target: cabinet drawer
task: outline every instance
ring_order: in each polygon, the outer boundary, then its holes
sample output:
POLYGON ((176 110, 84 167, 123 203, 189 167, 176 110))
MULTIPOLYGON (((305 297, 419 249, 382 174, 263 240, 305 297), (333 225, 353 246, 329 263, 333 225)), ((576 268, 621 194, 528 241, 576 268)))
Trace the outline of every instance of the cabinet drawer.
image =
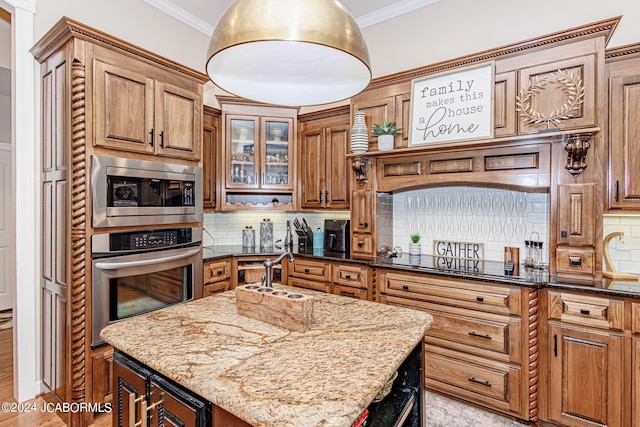
POLYGON ((434 384, 436 389, 442 389, 438 385, 452 386, 455 389, 459 389, 476 394, 484 398, 494 399, 500 402, 508 403, 509 397, 509 373, 508 369, 501 370, 479 364, 471 363, 453 358, 431 353, 427 350, 425 357, 425 365, 427 384, 428 388, 434 384))
POLYGON ((409 308, 428 312, 433 318, 433 323, 424 339, 424 343, 444 349, 472 354, 485 358, 490 358, 499 362, 520 364, 523 349, 521 332, 522 324, 520 317, 480 312, 456 307, 451 307, 387 295, 383 295, 380 301, 385 304, 409 308))
POLYGON ((593 275, 594 271, 594 255, 593 251, 578 250, 572 249, 558 249, 556 254, 557 266, 557 270, 560 272, 576 274, 586 274, 593 275))
POLYGON ((331 278, 331 264, 323 262, 297 258, 292 265, 289 265, 290 276, 312 280, 323 282, 330 282, 331 278))
POLYGON ((203 297, 206 297, 216 293, 223 292, 231 289, 231 283, 228 279, 227 281, 222 281, 216 282, 212 284, 208 284, 203 287, 203 297))
POLYGON ((329 293, 331 292, 331 284, 328 282, 319 282, 308 280, 290 277, 288 281, 288 285, 291 286, 320 291, 322 292, 329 293))
POLYGON ((368 279, 368 268, 354 265, 334 265, 333 272, 333 283, 353 287, 367 289, 368 279))
POLYGON ((600 328, 622 330, 624 325, 623 308, 623 301, 615 300, 602 297, 595 297, 552 291, 548 291, 548 308, 549 318, 559 320, 564 322, 600 328))
POLYGON ((354 233, 352 237, 351 248, 351 253, 361 254, 365 254, 369 255, 373 254, 373 240, 371 235, 361 234, 354 233))
POLYGON ((520 315, 520 303, 521 293, 519 288, 503 287, 482 284, 475 282, 451 279, 442 279, 425 275, 412 275, 392 272, 380 271, 378 280, 381 292, 399 297, 420 299, 432 302, 469 308, 476 310, 503 314, 520 315))
POLYGON ((204 279, 205 283, 213 283, 230 279, 231 275, 231 260, 226 260, 214 261, 206 263, 204 266, 204 279))
POLYGON ((332 294, 363 300, 368 300, 367 290, 365 289, 350 287, 349 286, 333 285, 332 294))

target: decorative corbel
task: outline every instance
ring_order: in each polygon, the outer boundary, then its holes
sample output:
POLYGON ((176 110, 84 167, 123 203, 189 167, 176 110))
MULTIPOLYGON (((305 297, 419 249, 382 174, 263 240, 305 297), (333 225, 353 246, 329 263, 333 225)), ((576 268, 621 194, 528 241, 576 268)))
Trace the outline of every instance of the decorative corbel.
POLYGON ((563 141, 564 147, 568 154, 567 157, 567 162, 565 169, 574 176, 578 175, 584 171, 587 167, 586 158, 588 150, 591 146, 589 141, 592 135, 591 133, 579 133, 577 134, 568 134, 563 137, 563 141))
POLYGON ((352 157, 352 169, 356 175, 356 179, 358 183, 362 185, 368 182, 368 157, 362 156, 352 157))

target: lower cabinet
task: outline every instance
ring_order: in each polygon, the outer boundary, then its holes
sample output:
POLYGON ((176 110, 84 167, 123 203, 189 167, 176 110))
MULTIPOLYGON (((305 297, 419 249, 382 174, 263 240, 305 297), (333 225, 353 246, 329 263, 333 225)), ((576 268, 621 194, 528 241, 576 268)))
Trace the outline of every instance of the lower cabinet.
POLYGON ((550 372, 549 417, 552 421, 568 426, 602 426, 615 427, 623 425, 623 400, 625 384, 623 373, 625 355, 623 335, 605 331, 589 330, 573 326, 549 324, 550 372))
POLYGON ((335 263, 301 258, 297 258, 293 264, 289 269, 289 274, 288 285, 310 289, 363 300, 373 300, 373 294, 371 284, 369 278, 370 268, 364 265, 335 263))
POLYGON ((113 411, 113 427, 132 427, 137 425, 158 426, 182 426, 205 427, 211 426, 211 404, 170 382, 124 354, 115 352, 114 357, 114 390, 116 394, 116 406, 113 411))
POLYGON ((102 405, 112 401, 113 371, 113 356, 114 352, 111 346, 106 345, 98 349, 93 350, 92 359, 92 402, 101 404, 102 405))
POLYGON ((203 288, 203 297, 206 297, 215 293, 222 292, 231 289, 232 262, 230 258, 225 259, 205 262, 203 268, 204 287, 203 288))

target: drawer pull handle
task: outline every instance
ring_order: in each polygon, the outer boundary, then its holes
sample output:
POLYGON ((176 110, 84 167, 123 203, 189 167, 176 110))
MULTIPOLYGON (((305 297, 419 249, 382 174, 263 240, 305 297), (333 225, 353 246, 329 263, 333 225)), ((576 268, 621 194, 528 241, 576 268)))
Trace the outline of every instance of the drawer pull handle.
POLYGON ((468 334, 471 336, 477 337, 485 339, 492 339, 492 337, 491 336, 487 334, 485 335, 479 334, 473 331, 469 332, 468 334))
POLYGON ((347 279, 351 279, 351 275, 345 275, 346 280, 347 279))
POLYGON ((490 383, 487 381, 482 381, 478 380, 473 377, 467 379, 470 380, 468 381, 475 383, 489 387, 492 387, 491 383, 490 383))
POLYGON ((402 288, 404 290, 409 290, 409 286, 407 285, 403 285, 402 288))
POLYGON ((222 275, 224 274, 224 270, 219 270, 217 273, 217 275, 222 275))
POLYGON ((357 243, 358 247, 362 247, 364 246, 364 242, 362 241, 360 241, 357 243))
POLYGON ((581 266, 582 263, 581 258, 580 256, 569 256, 570 265, 573 266, 581 266))
POLYGON ((590 315, 590 310, 586 309, 580 309, 580 313, 584 315, 590 315))
POLYGON ((340 295, 343 296, 354 297, 356 296, 354 292, 342 291, 341 290, 340 295))
POLYGON ((309 273, 311 271, 307 268, 305 268, 304 271, 305 273, 309 273))
POLYGON ((477 302, 482 302, 484 301, 484 297, 480 296, 477 296, 476 298, 477 302))

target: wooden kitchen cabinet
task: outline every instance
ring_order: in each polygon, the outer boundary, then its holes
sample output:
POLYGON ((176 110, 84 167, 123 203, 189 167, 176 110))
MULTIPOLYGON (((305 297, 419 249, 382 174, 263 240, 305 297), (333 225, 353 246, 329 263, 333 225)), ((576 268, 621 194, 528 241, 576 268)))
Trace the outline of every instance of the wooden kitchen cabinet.
POLYGON ((622 335, 600 330, 550 323, 549 327, 550 373, 549 415, 551 420, 562 425, 577 427, 594 425, 614 427, 623 425, 624 367, 624 339, 622 335))
POLYGON ((222 108, 222 159, 221 175, 222 179, 220 204, 223 210, 250 209, 279 209, 290 210, 294 208, 295 202, 294 182, 296 182, 295 142, 297 109, 267 106, 261 104, 241 103, 235 98, 218 97, 222 108))
POLYGON ((113 394, 113 356, 114 352, 112 346, 104 346, 94 352, 92 358, 92 369, 94 381, 93 387, 92 400, 93 403, 104 405, 106 403, 112 402, 113 394))
POLYGON ((346 156, 349 149, 349 122, 348 109, 338 109, 338 114, 311 120, 303 121, 299 118, 301 128, 299 146, 300 151, 299 174, 300 179, 301 207, 313 209, 349 209, 350 203, 349 180, 350 167, 346 156))
POLYGON ((226 259, 205 262, 203 265, 204 274, 203 275, 204 282, 203 293, 203 297, 206 297, 215 293, 226 291, 232 289, 232 261, 230 257, 226 259))
POLYGON ((529 341, 528 331, 532 320, 525 316, 536 301, 537 291, 525 292, 522 288, 457 279, 449 279, 433 276, 378 269, 376 282, 382 303, 426 311, 433 316, 434 322, 424 339, 425 349, 425 385, 430 389, 498 411, 527 420, 531 409, 528 382, 537 382, 537 373, 530 372, 527 368, 532 356, 537 360, 537 353, 525 344, 529 341))
POLYGON ((368 190, 355 190, 352 195, 351 224, 352 233, 371 233, 373 225, 372 208, 372 191, 368 190))
POLYGON ((297 257, 294 263, 289 266, 289 274, 288 285, 310 289, 363 300, 373 300, 374 298, 370 276, 371 272, 370 267, 365 265, 346 263, 322 261, 302 258, 297 257))
POLYGON ((632 54, 615 50, 607 51, 607 71, 609 82, 609 162, 610 168, 609 175, 608 208, 613 209, 623 209, 640 210, 640 55, 638 51, 638 45, 625 46, 625 51, 636 53, 632 54))
POLYGON ((165 425, 203 427, 211 427, 211 405, 197 396, 185 390, 159 375, 152 372, 146 367, 121 353, 115 352, 114 357, 114 388, 117 394, 116 403, 113 409, 113 427, 128 427, 136 425, 161 426, 165 425))
POLYGON ((200 160, 202 139, 202 86, 192 81, 154 67, 148 63, 111 50, 95 46, 93 63, 95 79, 94 83, 95 97, 94 111, 95 125, 95 145, 124 151, 192 160, 200 160))
POLYGON ((203 175, 203 209, 216 209, 217 186, 219 178, 218 175, 218 149, 220 137, 220 112, 205 105, 203 119, 202 161, 203 175))

